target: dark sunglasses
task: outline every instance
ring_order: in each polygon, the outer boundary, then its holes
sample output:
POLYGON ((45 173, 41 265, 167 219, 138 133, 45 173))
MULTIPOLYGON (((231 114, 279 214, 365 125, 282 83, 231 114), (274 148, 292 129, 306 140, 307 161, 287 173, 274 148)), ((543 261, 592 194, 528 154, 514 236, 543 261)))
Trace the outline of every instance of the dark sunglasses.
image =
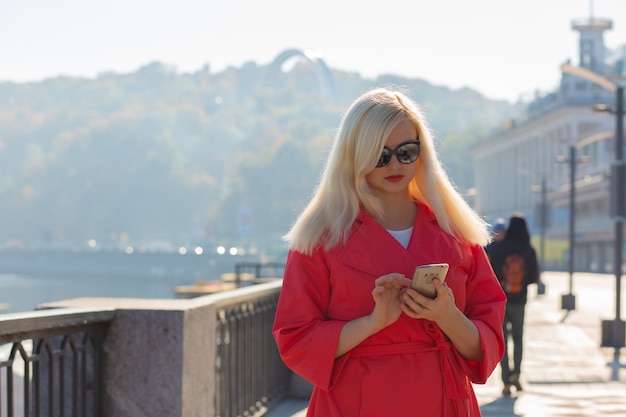
POLYGON ((412 141, 403 142, 394 149, 385 146, 380 156, 376 166, 378 168, 386 166, 390 162, 393 155, 395 154, 399 162, 403 164, 410 164, 416 161, 420 154, 420 140, 416 140, 412 141))

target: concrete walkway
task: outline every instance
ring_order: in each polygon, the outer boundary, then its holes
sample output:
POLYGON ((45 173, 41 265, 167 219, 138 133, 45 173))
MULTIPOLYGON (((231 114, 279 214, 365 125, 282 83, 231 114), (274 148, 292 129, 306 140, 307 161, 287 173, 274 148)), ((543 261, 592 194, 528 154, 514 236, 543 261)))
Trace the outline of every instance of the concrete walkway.
MULTIPOLYGON (((576 297, 576 309, 570 312, 561 310, 561 295, 569 293, 569 274, 549 272, 542 274, 547 287, 546 295, 537 295, 535 286, 531 287, 527 309, 524 352, 521 381, 524 390, 520 392, 514 390, 510 397, 501 396, 500 368, 496 369, 485 385, 474 386, 484 417, 626 416, 626 349, 621 349, 618 362, 613 348, 601 348, 601 321, 615 319, 615 279, 614 275, 580 273, 574 275, 572 292, 576 297)), ((289 400, 271 410, 267 417, 305 417, 307 404, 306 400, 289 400)), ((622 308, 626 303, 626 294, 622 294, 622 308)), ((625 316, 622 310, 621 319, 625 316)))

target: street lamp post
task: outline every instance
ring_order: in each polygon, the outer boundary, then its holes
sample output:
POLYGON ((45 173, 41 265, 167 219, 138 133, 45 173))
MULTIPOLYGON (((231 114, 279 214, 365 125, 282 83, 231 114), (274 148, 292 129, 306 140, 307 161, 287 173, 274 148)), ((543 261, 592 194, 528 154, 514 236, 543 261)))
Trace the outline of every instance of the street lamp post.
POLYGON ((626 185, 624 161, 623 127, 624 107, 623 86, 617 86, 616 93, 616 134, 617 138, 615 150, 616 156, 613 168, 613 183, 615 188, 612 191, 614 198, 615 234, 615 264, 616 286, 615 319, 613 322, 607 321, 603 321, 603 344, 615 347, 615 352, 616 364, 619 359, 619 348, 624 347, 625 335, 625 328, 624 321, 621 320, 621 281, 623 257, 622 255, 623 237, 623 223, 626 215, 625 198, 626 185))
POLYGON ((569 146, 568 158, 562 155, 557 155, 556 161, 560 163, 568 162, 570 175, 569 182, 570 191, 569 198, 569 210, 570 214, 569 221, 569 257, 568 261, 569 283, 569 293, 562 295, 561 304, 561 308, 568 311, 575 310, 575 296, 573 293, 573 278, 575 263, 575 229, 576 207, 576 186, 575 182, 576 176, 576 168, 578 163, 584 163, 588 162, 588 157, 583 155, 577 158, 576 151, 593 143, 613 136, 613 132, 600 132, 585 138, 569 146))
POLYGON ((569 280, 569 293, 562 296, 562 304, 561 308, 565 310, 570 311, 575 309, 575 296, 572 292, 575 251, 575 214, 576 210, 575 205, 575 185, 576 155, 575 148, 572 144, 569 151, 570 179, 570 191, 569 206, 570 210, 569 225, 569 244, 570 250, 568 262, 569 280))
POLYGON ((563 294, 561 300, 561 309, 568 311, 575 310, 575 296, 573 293, 573 280, 575 252, 575 217, 576 213, 575 196, 575 189, 576 167, 577 163, 582 162, 586 162, 585 158, 576 159, 576 145, 569 145, 569 156, 565 157, 560 155, 555 159, 560 163, 567 162, 569 165, 569 174, 570 172, 569 183, 570 188, 569 199, 569 249, 568 269, 569 277, 569 290, 568 294, 563 294))
POLYGON ((567 64, 562 64, 561 70, 592 82, 608 90, 616 93, 616 123, 615 146, 615 160, 612 172, 613 187, 611 195, 613 196, 612 207, 615 224, 614 260, 615 284, 615 320, 602 320, 602 347, 614 347, 614 379, 618 378, 617 371, 619 363, 620 348, 624 347, 626 328, 625 323, 621 318, 621 286, 622 266, 623 224, 626 213, 625 201, 626 183, 624 163, 624 140, 623 135, 624 99, 624 86, 616 83, 594 72, 582 67, 577 67, 567 64))
MULTIPOLYGON (((616 158, 612 165, 611 186, 611 194, 613 198, 611 204, 611 214, 615 219, 615 255, 616 293, 621 295, 621 281, 623 258, 623 251, 618 249, 623 247, 623 224, 626 214, 625 194, 626 190, 626 175, 624 155, 623 130, 624 102, 623 87, 618 85, 616 89, 616 107, 614 111, 610 106, 598 105, 593 108, 597 111, 605 111, 616 115, 616 136, 623 140, 617 140, 615 148, 616 158)), ((621 319, 621 297, 617 296, 615 304, 615 320, 602 320, 602 346, 616 348, 615 363, 619 362, 619 348, 624 347, 625 331, 625 323, 621 319)), ((618 378, 616 373, 613 378, 618 378)))
MULTIPOLYGON (((545 271, 545 250, 546 230, 549 224, 549 207, 547 201, 547 193, 546 176, 541 176, 541 186, 540 190, 541 196, 541 200, 539 210, 540 242, 540 248, 541 270, 545 271)), ((546 290, 545 284, 540 276, 537 285, 537 293, 541 295, 545 294, 546 290)))

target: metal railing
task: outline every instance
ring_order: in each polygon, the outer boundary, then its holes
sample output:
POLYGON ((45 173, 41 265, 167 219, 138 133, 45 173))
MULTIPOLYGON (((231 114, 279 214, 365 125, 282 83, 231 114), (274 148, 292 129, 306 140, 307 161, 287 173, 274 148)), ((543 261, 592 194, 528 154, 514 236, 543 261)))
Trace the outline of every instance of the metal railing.
POLYGON ((280 289, 280 285, 271 285, 264 290, 256 291, 251 288, 245 295, 237 296, 238 291, 232 291, 233 296, 217 302, 217 333, 216 337, 217 349, 215 376, 215 383, 216 416, 223 417, 254 416, 285 397, 288 393, 291 372, 282 361, 271 333, 280 289))
MULTIPOLYGON (((115 315, 115 309, 100 309, 58 308, 24 313, 0 315, 0 417, 110 417, 105 406, 105 384, 121 385, 122 381, 103 378, 105 364, 112 365, 115 361, 117 338, 105 337, 115 315), (102 357, 106 348, 107 359, 102 357)), ((215 344, 207 354, 211 357, 206 372, 210 388, 208 392, 211 409, 205 410, 207 416, 226 417, 239 417, 261 415, 288 395, 290 386, 291 372, 282 362, 271 332, 282 282, 277 281, 247 287, 186 301, 182 309, 209 308, 208 322, 204 324, 215 344)), ((115 320, 123 320, 124 315, 118 315, 115 320)), ((161 391, 155 390, 154 395, 162 395, 161 391)), ((190 356, 199 354, 189 351, 190 356)))
POLYGON ((104 334, 115 313, 113 309, 87 309, 66 308, 32 312, 0 315, 0 417, 24 416, 33 417, 45 416, 100 417, 102 413, 102 350, 104 334))
POLYGON ((242 277, 246 271, 252 271, 254 278, 258 281, 264 278, 273 278, 282 277, 284 274, 285 263, 279 262, 240 262, 235 265, 235 274, 234 272, 236 286, 239 287, 242 285, 242 277))
POLYGON ((236 264, 235 265, 235 274, 239 275, 245 271, 253 271, 256 278, 268 276, 273 277, 282 277, 284 273, 285 263, 281 262, 241 262, 236 264))

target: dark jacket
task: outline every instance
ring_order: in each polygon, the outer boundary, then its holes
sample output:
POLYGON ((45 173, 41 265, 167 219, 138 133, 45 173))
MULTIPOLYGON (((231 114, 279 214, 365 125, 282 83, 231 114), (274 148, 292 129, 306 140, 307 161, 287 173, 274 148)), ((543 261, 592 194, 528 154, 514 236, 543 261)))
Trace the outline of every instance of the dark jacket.
POLYGON ((507 296, 507 302, 513 304, 527 304, 527 288, 529 284, 537 283, 539 278, 539 268, 535 250, 531 245, 525 220, 512 217, 504 240, 490 244, 486 249, 488 255, 495 273, 507 296))

